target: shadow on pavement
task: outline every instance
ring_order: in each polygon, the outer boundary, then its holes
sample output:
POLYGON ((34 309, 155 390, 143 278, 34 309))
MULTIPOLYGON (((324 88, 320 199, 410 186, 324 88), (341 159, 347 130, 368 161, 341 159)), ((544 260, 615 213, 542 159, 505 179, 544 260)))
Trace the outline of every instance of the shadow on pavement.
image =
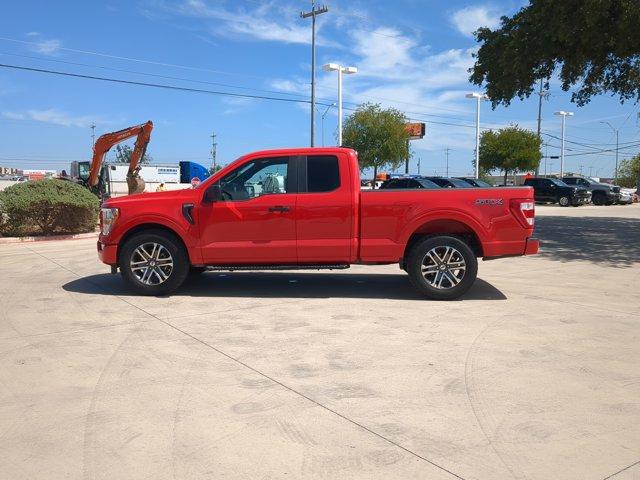
POLYGON ((631 267, 633 263, 640 262, 640 220, 631 218, 547 216, 538 216, 536 220, 535 236, 541 240, 541 250, 540 255, 550 259, 562 261, 588 261, 592 263, 622 268, 631 267))
MULTIPOLYGON (((171 297, 185 296, 210 297, 295 298, 360 298, 416 300, 422 299, 412 288, 406 274, 344 274, 285 272, 208 272, 194 278, 190 278, 181 289, 171 297)), ((131 291, 127 289, 120 275, 100 274, 77 279, 62 286, 64 290, 77 293, 112 295, 130 295, 131 291)), ((460 300, 503 300, 507 297, 492 285, 478 278, 473 287, 460 300)))

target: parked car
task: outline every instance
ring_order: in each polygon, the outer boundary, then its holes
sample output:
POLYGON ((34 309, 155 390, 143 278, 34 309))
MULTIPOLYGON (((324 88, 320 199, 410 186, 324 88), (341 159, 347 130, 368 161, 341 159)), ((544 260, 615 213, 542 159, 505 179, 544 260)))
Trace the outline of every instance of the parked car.
POLYGON ((494 186, 480 179, 478 179, 471 177, 454 177, 467 183, 474 187, 483 188, 493 188, 494 186))
POLYGON ((612 205, 618 202, 620 194, 620 187, 599 182, 587 177, 582 177, 573 176, 569 177, 563 177, 562 181, 568 185, 581 187, 591 192, 593 205, 612 205))
POLYGON ((472 185, 471 185, 465 181, 456 178, 442 177, 437 177, 422 177, 438 185, 443 188, 472 188, 472 185))
POLYGON ((569 186, 562 181, 554 178, 530 178, 525 180, 524 185, 534 187, 535 202, 546 202, 557 203, 561 206, 565 207, 570 205, 577 206, 589 203, 591 200, 591 193, 586 189, 581 187, 569 186))
POLYGON ((633 194, 625 191, 620 190, 619 197, 617 201, 618 204, 625 205, 632 204, 634 200, 633 198, 633 194))
POLYGON ((385 181, 380 187, 380 189, 436 189, 441 188, 439 185, 425 178, 408 177, 406 178, 396 178, 385 181))
POLYGON ((97 243, 98 257, 116 273, 119 269, 124 280, 136 293, 148 295, 168 294, 179 288, 190 274, 206 270, 299 269, 344 269, 353 264, 399 264, 419 293, 427 298, 447 300, 459 297, 471 287, 477 276, 477 259, 528 255, 538 253, 539 241, 532 238, 534 226, 534 201, 532 188, 460 189, 405 189, 361 190, 357 152, 346 148, 300 148, 261 151, 249 154, 228 165, 193 189, 137 194, 105 200, 101 209, 101 232, 97 243), (262 189, 251 188, 262 181, 262 189), (268 177, 279 181, 266 182, 268 177))

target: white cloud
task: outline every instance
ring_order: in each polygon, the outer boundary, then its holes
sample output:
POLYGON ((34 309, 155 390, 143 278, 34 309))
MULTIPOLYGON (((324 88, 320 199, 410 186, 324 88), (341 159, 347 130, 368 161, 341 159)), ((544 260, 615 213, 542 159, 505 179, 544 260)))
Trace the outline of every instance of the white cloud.
MULTIPOLYGON (((269 2, 262 4, 248 12, 241 8, 227 9, 214 2, 209 3, 203 0, 185 0, 179 5, 161 4, 164 9, 180 15, 194 17, 208 22, 204 29, 214 36, 229 36, 295 44, 307 44, 311 42, 311 37, 308 23, 301 20, 298 15, 293 13, 299 9, 295 4, 285 5, 281 3, 269 2)), ((336 44, 327 40, 318 33, 316 39, 318 45, 327 46, 336 44)), ((324 24, 322 17, 318 17, 317 24, 317 33, 324 24)))
POLYGON ((28 48, 33 51, 45 55, 56 55, 62 47, 62 41, 58 39, 45 39, 40 32, 34 31, 30 31, 25 34, 25 36, 29 37, 33 40, 26 42, 28 44, 28 48))
POLYGON ((481 27, 496 28, 499 24, 500 16, 493 8, 486 6, 469 6, 456 11, 451 17, 451 21, 458 31, 462 34, 468 37, 472 37, 474 31, 481 27))
POLYGON ((28 110, 25 112, 19 112, 3 111, 2 116, 6 118, 17 120, 33 120, 51 124, 69 127, 76 127, 87 128, 93 123, 102 123, 100 120, 90 116, 76 116, 54 109, 48 109, 46 110, 28 110))

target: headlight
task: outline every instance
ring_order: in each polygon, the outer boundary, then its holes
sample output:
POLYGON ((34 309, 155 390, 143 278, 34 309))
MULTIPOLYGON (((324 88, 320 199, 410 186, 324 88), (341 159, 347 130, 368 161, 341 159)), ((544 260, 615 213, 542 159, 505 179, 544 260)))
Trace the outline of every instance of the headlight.
POLYGON ((101 229, 101 233, 105 236, 109 234, 119 215, 119 210, 116 208, 101 208, 100 223, 101 229))

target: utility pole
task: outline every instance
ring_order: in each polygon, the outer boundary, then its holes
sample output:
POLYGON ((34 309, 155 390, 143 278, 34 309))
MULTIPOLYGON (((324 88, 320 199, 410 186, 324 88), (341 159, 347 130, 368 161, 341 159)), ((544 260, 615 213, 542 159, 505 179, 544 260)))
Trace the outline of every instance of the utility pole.
POLYGON ((417 172, 419 176, 420 174, 421 162, 421 158, 419 157, 417 161, 417 172))
POLYGON ((605 121, 601 121, 600 123, 608 125, 614 132, 616 137, 616 154, 615 163, 614 180, 614 184, 617 184, 618 170, 619 147, 619 129, 614 128, 610 123, 605 121))
POLYGON ((446 160, 446 177, 449 177, 449 151, 452 150, 448 147, 445 148, 446 160))
POLYGON ((310 146, 314 148, 315 140, 315 59, 316 61, 315 52, 315 34, 316 16, 328 12, 328 8, 324 6, 316 8, 315 1, 312 0, 311 4, 312 8, 310 12, 301 12, 300 17, 304 19, 311 17, 312 19, 312 30, 311 75, 311 123, 310 127, 311 131, 310 140, 310 146))
POLYGON ((212 174, 216 172, 216 166, 217 168, 216 162, 217 148, 217 144, 215 140, 216 136, 216 135, 213 131, 211 136, 212 140, 211 156, 212 160, 212 174))
POLYGON ((92 146, 95 146, 95 130, 96 126, 95 123, 92 123, 90 126, 90 127, 92 131, 92 146))
POLYGON ((580 176, 583 176, 583 165, 580 165, 579 168, 580 176))
MULTIPOLYGON (((543 79, 540 79, 540 83, 538 95, 539 95, 538 115, 537 122, 537 134, 539 141, 541 138, 541 132, 542 110, 542 103, 543 99, 547 99, 549 96, 549 92, 543 92, 543 79)), ((539 176, 539 164, 535 171, 535 176, 539 176)))

